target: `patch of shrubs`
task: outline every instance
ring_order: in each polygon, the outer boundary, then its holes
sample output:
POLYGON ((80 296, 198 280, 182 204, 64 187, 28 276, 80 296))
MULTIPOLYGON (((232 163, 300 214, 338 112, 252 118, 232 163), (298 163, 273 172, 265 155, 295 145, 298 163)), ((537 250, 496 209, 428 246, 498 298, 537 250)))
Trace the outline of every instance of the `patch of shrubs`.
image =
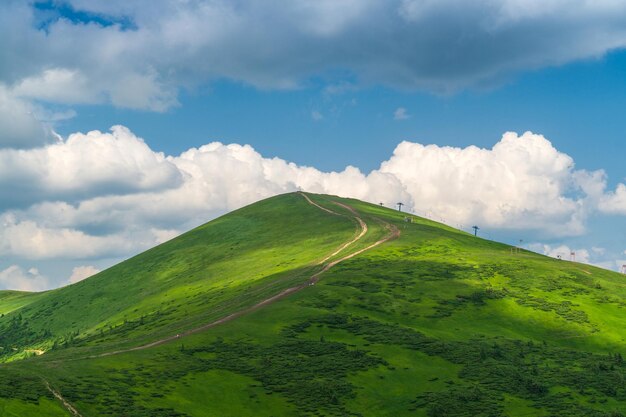
POLYGON ((30 328, 28 324, 28 320, 23 318, 21 313, 5 316, 3 321, 0 325, 0 346, 2 347, 0 350, 0 356, 4 356, 13 354, 13 347, 18 348, 22 346, 26 346, 48 338, 52 336, 48 330, 36 331, 30 328))
POLYGON ((528 296, 526 297, 516 299, 516 302, 520 305, 529 307, 545 311, 552 311, 567 320, 578 323, 589 323, 589 319, 587 315, 584 311, 574 309, 572 303, 566 300, 559 303, 551 302, 538 297, 528 296))
MULTIPOLYGON (((96 407, 99 416, 168 417, 191 417, 172 409, 161 407, 149 408, 139 399, 140 395, 135 390, 138 386, 149 385, 148 381, 140 378, 138 373, 124 370, 115 373, 107 380, 99 379, 92 379, 88 377, 79 377, 75 379, 60 379, 63 396, 72 403, 82 402, 92 404, 96 407)), ((161 384, 152 388, 158 391, 156 397, 162 396, 164 388, 161 384)))
POLYGON ((15 399, 30 403, 38 403, 40 398, 44 397, 50 399, 54 398, 50 392, 45 387, 41 378, 29 375, 22 372, 16 372, 15 370, 5 368, 0 373, 0 397, 15 399))
POLYGON ((303 323, 282 333, 287 337, 285 341, 271 346, 264 346, 248 343, 228 343, 219 341, 208 346, 184 350, 184 354, 194 358, 194 371, 204 371, 212 369, 222 369, 249 376, 260 382, 268 394, 279 393, 296 405, 302 415, 314 415, 321 411, 328 415, 341 416, 349 414, 343 405, 346 399, 354 397, 356 388, 345 378, 351 373, 362 371, 385 363, 382 359, 368 354, 364 351, 350 348, 346 344, 326 341, 322 338, 318 341, 296 339, 292 337, 308 327, 309 323, 303 323), (211 359, 203 359, 195 355, 200 352, 215 354, 211 359))
POLYGON ((504 298, 507 294, 507 290, 499 290, 488 287, 488 288, 475 291, 466 295, 458 295, 453 299, 438 300, 438 304, 433 308, 435 312, 427 317, 430 318, 441 318, 451 316, 455 311, 455 310, 463 308, 469 305, 482 306, 486 304, 486 300, 504 298))
POLYGON ((605 401, 610 397, 626 402, 626 366, 621 354, 601 355, 549 346, 545 343, 504 339, 459 341, 444 342, 428 336, 409 328, 345 314, 330 314, 315 320, 288 327, 292 336, 305 331, 311 326, 321 324, 330 328, 341 329, 362 337, 369 342, 387 345, 398 345, 444 359, 462 366, 459 376, 468 385, 463 387, 453 386, 436 393, 427 393, 414 402, 414 407, 428 410, 429 415, 446 416, 502 416, 503 393, 531 400, 536 406, 548 410, 553 417, 610 416, 587 405, 567 394, 551 394, 551 387, 564 387, 584 395, 586 391, 592 392, 598 402, 605 401))

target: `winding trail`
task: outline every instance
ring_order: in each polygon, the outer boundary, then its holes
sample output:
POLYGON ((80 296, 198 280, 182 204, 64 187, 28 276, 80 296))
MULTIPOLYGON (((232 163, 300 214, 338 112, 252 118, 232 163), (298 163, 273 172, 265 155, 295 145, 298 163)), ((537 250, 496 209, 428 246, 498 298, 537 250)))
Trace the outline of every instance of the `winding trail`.
POLYGON ((60 401, 66 410, 72 415, 76 417, 83 417, 73 405, 69 402, 57 391, 52 388, 47 380, 44 379, 44 383, 46 387, 53 395, 56 399, 60 401))
MULTIPOLYGON (((358 215, 354 209, 342 203, 334 202, 336 204, 347 209, 352 212, 359 225, 361 230, 359 234, 353 239, 349 241, 340 247, 335 251, 320 261, 318 265, 325 263, 329 259, 335 256, 342 251, 359 240, 367 233, 368 229, 367 225, 358 215)), ((339 213, 338 213, 319 205, 311 200, 307 195, 301 192, 300 194, 306 199, 308 203, 322 210, 334 215, 345 216, 339 213)))
MULTIPOLYGON (((360 230, 356 237, 345 243, 332 253, 316 264, 319 265, 325 264, 322 269, 310 277, 308 281, 297 286, 288 288, 273 296, 263 300, 256 304, 238 311, 219 319, 201 326, 146 344, 134 347, 83 357, 79 359, 90 359, 111 356, 129 352, 143 350, 165 344, 193 334, 199 333, 222 324, 233 320, 239 317, 273 303, 318 282, 322 274, 341 262, 352 258, 383 243, 396 238, 400 235, 400 231, 395 225, 381 220, 388 232, 386 236, 366 247, 328 263, 327 261, 358 241, 367 233, 368 227, 356 210, 345 204, 337 202, 333 203, 346 209, 352 213, 353 217, 358 223, 360 230)), ((320 209, 333 215, 350 217, 348 215, 336 212, 322 206, 314 202, 305 193, 300 192, 307 202, 320 209)))

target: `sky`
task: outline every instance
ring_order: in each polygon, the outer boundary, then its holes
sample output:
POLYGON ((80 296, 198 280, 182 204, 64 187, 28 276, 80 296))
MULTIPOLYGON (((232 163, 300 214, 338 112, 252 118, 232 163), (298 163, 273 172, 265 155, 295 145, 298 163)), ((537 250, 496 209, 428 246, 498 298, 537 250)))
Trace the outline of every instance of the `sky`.
POLYGON ((271 0, 41 1, 6 0, 0 3, 0 288, 37 291, 71 284, 229 211, 276 194, 300 190, 354 197, 392 207, 401 200, 405 210, 469 231, 478 224, 481 236, 568 260, 573 251, 577 260, 617 271, 626 263, 626 174, 624 149, 626 126, 626 5, 619 1, 521 0, 297 0, 281 2, 271 0))

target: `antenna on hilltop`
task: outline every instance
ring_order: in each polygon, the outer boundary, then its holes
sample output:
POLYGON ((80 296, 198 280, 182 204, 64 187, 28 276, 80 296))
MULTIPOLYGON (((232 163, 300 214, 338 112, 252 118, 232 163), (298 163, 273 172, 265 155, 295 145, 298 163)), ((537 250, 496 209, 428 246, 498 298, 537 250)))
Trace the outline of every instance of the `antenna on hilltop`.
POLYGON ((401 202, 398 202, 397 204, 399 212, 400 211, 402 211, 402 206, 405 204, 401 202))
POLYGON ((477 226, 475 225, 471 227, 473 228, 471 229, 474 229, 474 233, 476 237, 477 235, 478 230, 479 230, 481 229, 477 226))
POLYGON ((519 239, 519 245, 517 246, 511 246, 510 250, 511 252, 511 254, 517 254, 521 252, 523 244, 523 239, 519 239))

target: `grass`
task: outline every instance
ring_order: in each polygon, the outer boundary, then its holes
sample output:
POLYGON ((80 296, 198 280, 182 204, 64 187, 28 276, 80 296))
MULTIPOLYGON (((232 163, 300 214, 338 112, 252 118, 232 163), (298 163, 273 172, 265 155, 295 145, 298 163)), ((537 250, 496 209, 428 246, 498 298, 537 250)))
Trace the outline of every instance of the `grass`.
POLYGON ((4 315, 13 311, 21 308, 33 302, 38 299, 46 296, 46 293, 32 293, 20 291, 14 291, 6 290, 4 291, 0 291, 0 315, 4 315))
POLYGON ((256 416, 263 417, 270 417, 274 415, 274 410, 279 409, 286 415, 296 415, 296 408, 279 395, 267 396, 262 386, 256 384, 255 379, 232 372, 221 370, 210 370, 205 372, 190 373, 172 384, 168 389, 169 393, 162 398, 156 398, 152 403, 166 407, 173 406, 178 410, 189 415, 202 415, 207 409, 206 404, 212 404, 211 411, 215 415, 230 417, 256 416), (201 383, 206 380, 219 381, 223 389, 215 390, 213 386, 201 383), (247 396, 248 401, 243 402, 239 400, 241 396, 247 396))
MULTIPOLYGON (((51 400, 35 377, 44 377, 86 416, 116 415, 149 416, 255 415, 280 416, 570 416, 617 417, 626 408, 624 302, 626 291, 623 275, 585 265, 556 260, 526 251, 512 255, 507 245, 488 241, 419 217, 406 224, 403 213, 354 200, 312 195, 317 204, 349 215, 332 202, 350 204, 369 225, 368 235, 339 255, 335 259, 376 242, 387 232, 382 221, 398 226, 402 236, 342 262, 323 274, 319 283, 220 326, 154 348, 85 360, 86 355, 131 345, 217 318, 307 279, 316 268, 314 264, 354 236, 356 223, 347 216, 333 216, 309 205, 295 193, 254 204, 208 224, 74 286, 36 296, 0 296, 0 308, 11 310, 0 323, 13 323, 18 348, 25 349, 23 327, 38 333, 47 344, 71 330, 77 332, 67 347, 1 366, 0 375, 20 376, 33 393, 28 396, 0 389, 0 402, 36 407, 51 400), (96 309, 92 312, 69 314, 75 308, 96 309), (51 334, 41 336, 45 324, 51 334)), ((14 350, 5 354, 7 359, 18 357, 14 350)), ((23 416, 44 414, 24 410, 23 416)))
POLYGON ((4 417, 17 417, 30 416, 53 417, 66 417, 68 412, 56 401, 46 398, 40 398, 36 403, 26 402, 16 399, 0 398, 0 414, 4 417))

